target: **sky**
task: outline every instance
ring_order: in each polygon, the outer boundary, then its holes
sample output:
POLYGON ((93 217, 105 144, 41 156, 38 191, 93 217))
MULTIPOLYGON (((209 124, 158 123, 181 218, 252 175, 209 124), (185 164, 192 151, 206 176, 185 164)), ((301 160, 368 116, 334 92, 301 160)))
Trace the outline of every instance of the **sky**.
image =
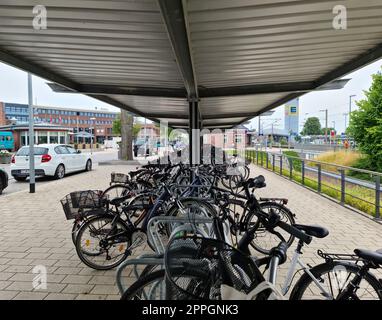
MULTIPOLYGON (((300 98, 300 114, 299 123, 301 131, 304 122, 307 117, 319 117, 322 125, 325 126, 325 118, 324 113, 319 110, 328 109, 328 123, 329 127, 334 127, 340 133, 344 131, 345 127, 345 118, 344 113, 347 113, 349 109, 349 95, 356 95, 352 101, 352 110, 357 109, 356 101, 364 98, 364 91, 370 88, 372 80, 371 75, 376 73, 381 70, 382 63, 382 59, 351 73, 342 78, 351 79, 342 90, 338 90, 311 92, 306 94, 300 98)), ((57 106, 88 109, 103 108, 112 111, 118 111, 119 109, 95 99, 79 94, 72 94, 54 93, 46 83, 46 80, 33 76, 33 97, 34 105, 57 106)), ((27 94, 27 73, 6 64, 0 63, 0 101, 4 102, 23 103, 27 103, 28 99, 27 94)), ((284 106, 277 107, 273 115, 262 119, 266 119, 261 126, 265 129, 270 128, 273 122, 274 128, 284 129, 284 106)), ((258 129, 258 121, 255 117, 247 126, 254 129, 258 129)))

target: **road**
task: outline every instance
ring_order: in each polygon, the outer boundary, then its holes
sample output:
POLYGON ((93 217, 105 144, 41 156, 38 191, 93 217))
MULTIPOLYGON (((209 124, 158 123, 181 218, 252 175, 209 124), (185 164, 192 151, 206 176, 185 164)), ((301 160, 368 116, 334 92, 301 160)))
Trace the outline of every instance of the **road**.
MULTIPOLYGON (((5 195, 24 190, 29 189, 29 180, 23 182, 19 182, 14 180, 10 173, 10 165, 1 164, 0 167, 8 173, 9 177, 9 186, 3 191, 3 195, 5 195)), ((93 162, 95 167, 97 167, 99 162, 109 161, 118 159, 118 151, 114 149, 109 149, 107 150, 93 153, 93 162)), ((36 188, 38 191, 38 187, 52 182, 54 179, 50 177, 37 177, 36 180, 36 188)), ((81 174, 80 172, 75 174, 81 174)))

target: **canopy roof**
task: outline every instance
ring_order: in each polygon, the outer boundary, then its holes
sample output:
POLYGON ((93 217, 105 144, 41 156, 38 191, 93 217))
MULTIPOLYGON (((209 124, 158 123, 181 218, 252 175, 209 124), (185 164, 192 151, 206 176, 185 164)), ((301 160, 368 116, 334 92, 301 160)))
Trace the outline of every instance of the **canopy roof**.
POLYGON ((64 1, 52 0, 0 0, 0 60, 51 81, 54 91, 82 93, 153 120, 167 120, 170 125, 181 127, 188 126, 189 101, 199 101, 199 111, 205 127, 230 128, 310 91, 341 88, 347 81, 334 81, 382 56, 382 2, 378 0, 344 0, 340 3, 347 8, 347 30, 333 29, 333 8, 339 4, 337 0, 146 0, 68 0, 64 1), (47 10, 47 29, 36 30, 32 29, 32 8, 34 4, 45 5, 47 10))

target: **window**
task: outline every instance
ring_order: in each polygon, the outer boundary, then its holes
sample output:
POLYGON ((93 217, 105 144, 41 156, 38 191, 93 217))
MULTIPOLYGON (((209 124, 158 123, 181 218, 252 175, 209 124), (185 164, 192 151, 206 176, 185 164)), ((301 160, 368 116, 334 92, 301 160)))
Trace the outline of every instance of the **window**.
POLYGON ((47 134, 46 132, 39 132, 38 135, 38 143, 36 144, 44 144, 48 143, 48 139, 47 134))
POLYGON ((76 154, 77 153, 76 149, 73 148, 69 146, 66 146, 66 148, 70 154, 76 154))
MULTIPOLYGON (((36 147, 34 149, 34 154, 37 155, 43 155, 48 153, 48 148, 36 147)), ((29 156, 29 147, 22 147, 17 153, 16 155, 19 156, 29 156)))
POLYGON ((241 143, 242 141, 242 136, 240 135, 235 135, 235 142, 237 143, 241 143))
POLYGON ((69 152, 65 146, 57 146, 59 147, 55 147, 55 149, 54 149, 57 154, 69 154, 69 152))
POLYGON ((57 144, 59 143, 58 138, 58 132, 50 132, 49 137, 49 141, 50 139, 49 143, 53 144, 57 144))

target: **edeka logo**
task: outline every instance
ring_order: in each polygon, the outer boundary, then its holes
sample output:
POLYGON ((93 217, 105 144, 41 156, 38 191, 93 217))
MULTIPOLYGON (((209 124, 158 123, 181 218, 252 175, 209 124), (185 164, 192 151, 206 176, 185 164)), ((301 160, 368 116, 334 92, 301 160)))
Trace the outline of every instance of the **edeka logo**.
POLYGON ((32 25, 35 30, 38 30, 47 29, 47 10, 45 6, 43 5, 37 5, 35 6, 34 6, 32 11, 34 15, 33 22, 32 20, 32 25))
POLYGON ((347 28, 347 10, 345 6, 343 5, 337 5, 333 8, 332 12, 336 15, 333 19, 332 25, 335 30, 346 30, 347 28))
POLYGON ((47 270, 45 266, 41 265, 37 265, 33 268, 32 273, 37 275, 32 279, 32 287, 36 290, 46 290, 47 288, 47 270))

